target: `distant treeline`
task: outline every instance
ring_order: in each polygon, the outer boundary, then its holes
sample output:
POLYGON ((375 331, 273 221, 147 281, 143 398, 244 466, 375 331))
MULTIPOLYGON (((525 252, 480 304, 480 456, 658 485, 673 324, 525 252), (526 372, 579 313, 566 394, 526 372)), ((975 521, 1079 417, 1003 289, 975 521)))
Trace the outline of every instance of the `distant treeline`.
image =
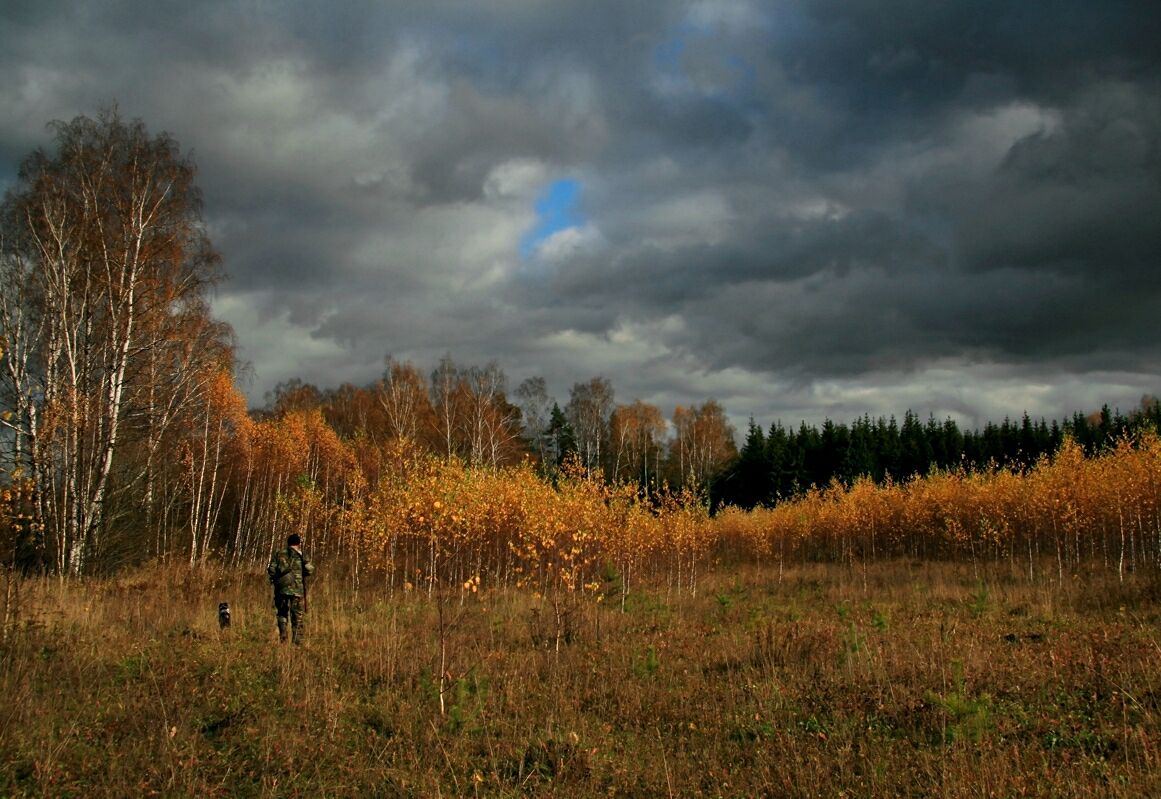
POLYGON ((1026 469, 1043 457, 1053 456, 1067 436, 1078 443, 1089 457, 1103 451, 1123 436, 1130 436, 1144 429, 1161 430, 1161 405, 1155 397, 1143 397, 1140 407, 1127 415, 1104 406, 1100 412, 1086 416, 1079 413, 1062 422, 1033 421, 1026 413, 1018 422, 1006 417, 1002 423, 988 422, 981 431, 964 431, 950 418, 940 422, 930 416, 925 422, 909 409, 900 425, 894 416, 873 420, 867 415, 848 425, 827 419, 820 428, 802 423, 797 430, 789 430, 779 421, 765 431, 752 420, 739 455, 717 474, 710 487, 712 507, 732 505, 748 509, 797 497, 810 488, 822 488, 836 481, 848 485, 858 477, 869 477, 878 483, 902 481, 937 470, 1009 468, 1026 469))

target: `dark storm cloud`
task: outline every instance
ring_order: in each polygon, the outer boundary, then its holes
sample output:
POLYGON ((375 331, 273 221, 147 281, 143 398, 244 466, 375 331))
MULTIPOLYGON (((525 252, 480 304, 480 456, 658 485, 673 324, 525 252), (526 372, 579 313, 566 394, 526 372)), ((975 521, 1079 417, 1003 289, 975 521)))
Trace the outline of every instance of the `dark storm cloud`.
POLYGON ((1101 76, 1144 75, 1157 69, 1156 42, 1161 35, 1161 19, 1149 2, 1086 3, 1079 0, 1061 0, 1033 4, 998 1, 966 3, 885 2, 826 0, 798 3, 788 16, 792 34, 775 38, 768 57, 800 85, 816 87, 830 109, 826 124, 783 127, 783 137, 805 156, 825 164, 849 164, 870 155, 867 148, 884 139, 927 135, 931 121, 949 110, 989 107, 1015 97, 1052 104, 1064 103, 1101 76))
POLYGON ((1033 134, 1014 145, 993 178, 982 190, 977 209, 962 208, 961 244, 967 264, 981 269, 992 265, 1085 272, 1095 281, 1158 289, 1158 257, 1161 253, 1161 225, 1157 225, 1157 211, 1161 206, 1161 94, 1116 82, 1088 90, 1066 113, 1057 130, 1033 134))
POLYGON ((594 253, 589 263, 573 261, 548 285, 537 286, 546 295, 532 300, 542 301, 552 296, 590 298, 602 306, 630 314, 635 309, 646 309, 661 315, 681 306, 691 306, 733 287, 765 283, 777 286, 824 274, 837 282, 861 266, 875 265, 888 276, 941 265, 942 253, 883 214, 865 211, 841 218, 805 222, 773 218, 745 239, 731 239, 716 246, 698 242, 675 250, 656 243, 624 248, 612 259, 594 253))
POLYGON ((1161 107, 1160 16, 1151 2, 949 2, 842 0, 538 3, 358 2, 45 2, 0 7, 0 181, 10 186, 20 157, 49 140, 43 125, 118 102, 124 115, 173 132, 199 163, 206 218, 230 276, 216 302, 258 373, 252 396, 291 376, 326 384, 376 378, 386 352, 429 366, 445 352, 470 363, 497 359, 515 378, 544 373, 558 393, 598 372, 611 377, 621 397, 689 404, 714 395, 736 414, 897 413, 909 406, 971 418, 1024 411, 1058 415, 1155 391, 1159 349, 1151 320, 1161 298, 1161 107), (535 205, 547 186, 572 181, 580 195, 572 228, 540 225, 535 205))

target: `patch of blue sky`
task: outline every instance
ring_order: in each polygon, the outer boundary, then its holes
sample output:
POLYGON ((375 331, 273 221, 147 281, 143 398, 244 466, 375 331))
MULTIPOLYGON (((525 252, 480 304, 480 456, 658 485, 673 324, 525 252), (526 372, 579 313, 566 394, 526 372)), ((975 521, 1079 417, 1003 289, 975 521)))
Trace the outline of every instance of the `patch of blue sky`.
POLYGON ((519 249, 521 257, 525 259, 529 258, 541 244, 559 231, 582 226, 584 219, 579 208, 579 199, 581 191, 581 183, 573 178, 562 178, 551 183, 538 198, 534 206, 538 218, 536 224, 521 238, 519 249))

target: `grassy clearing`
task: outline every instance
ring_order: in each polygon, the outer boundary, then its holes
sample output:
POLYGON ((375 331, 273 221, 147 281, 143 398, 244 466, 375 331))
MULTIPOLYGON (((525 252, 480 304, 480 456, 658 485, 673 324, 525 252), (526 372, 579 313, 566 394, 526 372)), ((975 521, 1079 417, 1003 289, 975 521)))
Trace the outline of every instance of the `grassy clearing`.
POLYGON ((424 595, 354 595, 323 575, 312 597, 310 642, 303 648, 279 647, 262 575, 151 569, 103 582, 24 581, 13 591, 0 662, 0 796, 417 796, 1160 796, 1161 602, 1156 579, 1085 578, 1032 586, 1018 574, 951 564, 891 563, 853 571, 836 565, 789 568, 781 575, 749 568, 708 574, 696 596, 649 587, 633 592, 626 604, 553 605, 518 591, 430 599, 424 595), (233 604, 234 627, 218 632, 215 606, 223 598, 233 604))

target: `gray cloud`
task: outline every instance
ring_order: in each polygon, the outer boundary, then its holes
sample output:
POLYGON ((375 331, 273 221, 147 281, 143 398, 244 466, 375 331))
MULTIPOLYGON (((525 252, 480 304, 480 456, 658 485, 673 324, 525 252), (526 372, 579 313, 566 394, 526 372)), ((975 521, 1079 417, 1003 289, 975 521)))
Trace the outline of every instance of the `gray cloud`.
POLYGON ((119 103, 123 114, 173 133, 199 164, 206 217, 228 274, 214 308, 236 328, 243 356, 253 362, 252 399, 291 376, 325 385, 374 380, 387 352, 429 368, 445 352, 465 362, 499 361, 514 380, 541 373, 562 400, 571 384, 599 373, 611 377, 619 397, 669 405, 718 398, 738 421, 900 413, 907 408, 975 422, 1024 412, 1057 417, 1108 402, 1127 407, 1156 386, 1159 348, 1152 321, 1161 291, 1161 66, 1155 53, 1161 25, 1152 3, 864 2, 847 0, 537 3, 514 0, 485 7, 438 1, 406 3, 134 2, 99 4, 48 1, 0 6, 0 104, 0 184, 11 185, 19 158, 50 140, 44 124, 119 103), (552 181, 568 177, 580 185, 576 228, 556 232, 525 259, 520 244, 537 223, 535 204, 552 181))

